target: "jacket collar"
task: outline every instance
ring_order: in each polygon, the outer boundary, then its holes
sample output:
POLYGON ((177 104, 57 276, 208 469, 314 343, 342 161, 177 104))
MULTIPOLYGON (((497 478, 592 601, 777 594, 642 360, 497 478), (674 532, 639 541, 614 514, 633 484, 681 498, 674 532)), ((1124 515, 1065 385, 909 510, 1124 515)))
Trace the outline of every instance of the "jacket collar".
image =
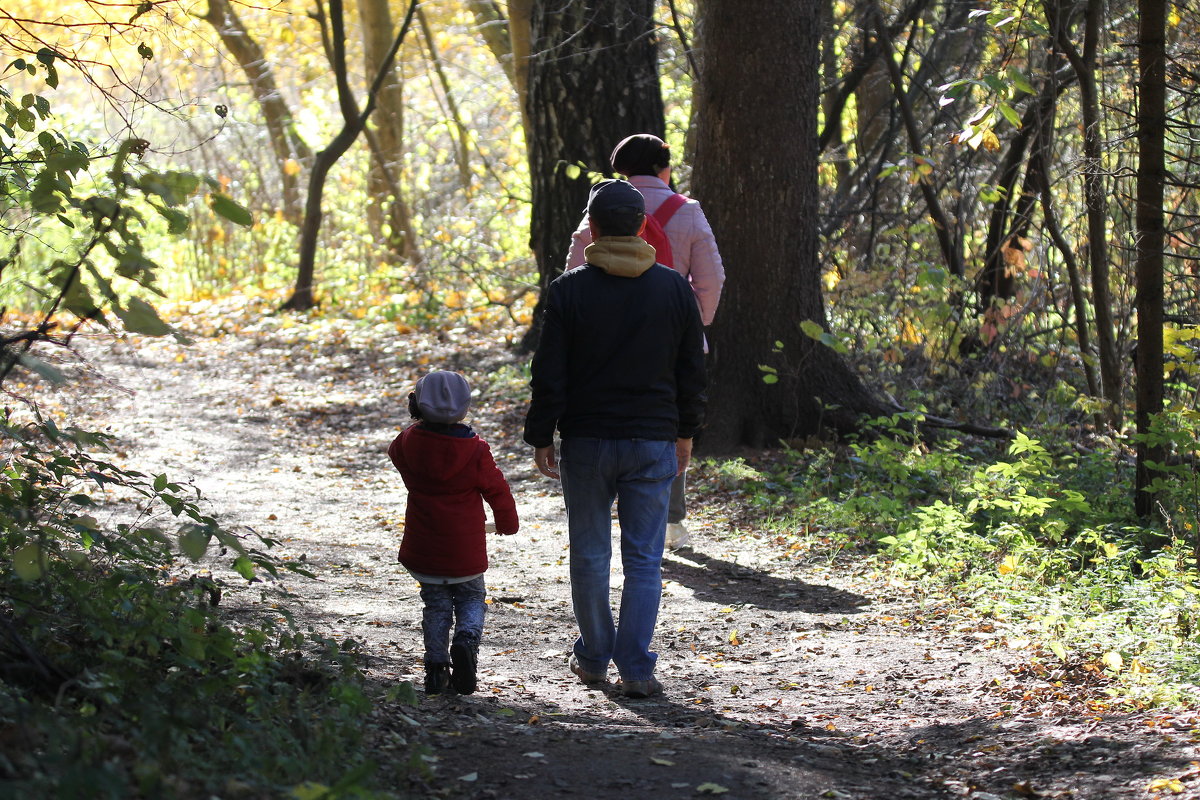
POLYGON ((603 236, 586 247, 584 253, 587 263, 597 267, 609 274, 622 277, 638 277, 655 264, 655 252, 652 246, 637 236, 603 236))

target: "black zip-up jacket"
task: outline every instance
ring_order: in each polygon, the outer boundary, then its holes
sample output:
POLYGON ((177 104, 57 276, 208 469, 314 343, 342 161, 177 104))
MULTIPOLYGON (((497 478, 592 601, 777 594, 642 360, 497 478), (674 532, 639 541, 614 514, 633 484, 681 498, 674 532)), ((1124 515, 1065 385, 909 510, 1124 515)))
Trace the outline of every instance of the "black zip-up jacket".
POLYGON ((587 263, 558 277, 548 288, 540 342, 532 362, 531 404, 526 417, 524 440, 534 447, 551 446, 556 426, 562 437, 668 440, 694 437, 703 423, 706 384, 702 326, 695 298, 686 279, 672 269, 654 263, 654 249, 638 237, 602 237, 586 250, 587 263))

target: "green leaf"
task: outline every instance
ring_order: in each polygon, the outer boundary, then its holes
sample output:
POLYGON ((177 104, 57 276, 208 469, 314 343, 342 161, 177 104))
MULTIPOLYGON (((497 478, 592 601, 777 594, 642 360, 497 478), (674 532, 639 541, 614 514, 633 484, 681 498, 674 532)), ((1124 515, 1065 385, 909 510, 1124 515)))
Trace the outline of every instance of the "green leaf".
POLYGON ((389 688, 384 698, 389 702, 398 702, 407 705, 414 706, 418 704, 419 699, 414 686, 412 682, 406 680, 398 683, 389 688))
POLYGON ((179 171, 167 171, 165 172, 150 172, 141 176, 138 181, 139 189, 148 194, 157 195, 169 206, 177 206, 186 201, 198 188, 201 182, 199 177, 191 173, 179 171))
POLYGON ((29 543, 18 549, 13 555, 12 561, 15 573, 23 580, 30 581, 39 579, 43 573, 41 561, 42 557, 42 550, 40 545, 36 543, 29 543))
POLYGON ((1007 120, 1015 127, 1019 129, 1022 125, 1021 118, 1013 108, 1008 104, 1000 101, 997 106, 1002 115, 1007 120))
POLYGON ((205 555, 211 537, 207 527, 188 523, 181 526, 178 541, 180 551, 193 561, 198 561, 205 555))
POLYGON ((148 303, 138 298, 134 297, 127 300, 125 307, 115 307, 114 311, 124 324, 125 329, 130 332, 154 336, 166 335, 172 332, 171 327, 161 320, 154 308, 148 303))
POLYGON ((226 195, 214 192, 209 195, 210 206, 215 213, 236 224, 248 227, 253 224, 253 217, 249 211, 226 195))
POLYGON ((1034 94, 1035 90, 1024 74, 1016 66, 1011 66, 1008 71, 1008 77, 1015 87, 1020 91, 1029 94, 1034 94))
POLYGON ((51 364, 29 355, 25 353, 18 355, 17 362, 22 366, 38 375, 53 385, 57 386, 66 383, 66 378, 64 374, 51 364))
POLYGON ((190 219, 188 215, 175 209, 168 208, 155 204, 151 204, 154 209, 168 222, 168 233, 175 235, 185 233, 190 226, 190 219))
POLYGON ((823 328, 817 323, 811 320, 805 320, 800 323, 800 330, 807 336, 820 342, 822 336, 825 332, 823 328))
POLYGON ((153 58, 153 51, 149 46, 144 43, 138 45, 137 52, 145 60, 149 60, 153 58))
POLYGON ((255 572, 253 564, 250 559, 244 556, 239 556, 233 563, 233 568, 243 577, 248 580, 253 580, 255 576, 255 572))

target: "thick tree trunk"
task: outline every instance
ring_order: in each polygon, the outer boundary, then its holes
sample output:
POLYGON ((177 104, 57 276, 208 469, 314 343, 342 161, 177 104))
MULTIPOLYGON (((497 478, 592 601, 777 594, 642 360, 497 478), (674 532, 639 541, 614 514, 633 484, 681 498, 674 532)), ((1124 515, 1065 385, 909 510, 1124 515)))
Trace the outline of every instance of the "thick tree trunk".
POLYGON ((564 270, 571 234, 581 218, 593 180, 584 169, 606 174, 612 172, 608 159, 614 145, 627 135, 645 132, 663 136, 665 125, 657 72, 657 57, 653 34, 653 0, 539 0, 534 4, 528 106, 531 128, 527 135, 532 189, 531 247, 537 260, 541 292, 532 323, 521 343, 522 350, 534 350, 540 333, 542 306, 546 286, 564 270))
MULTIPOLYGON (((1136 267, 1138 338, 1136 358, 1136 423, 1138 434, 1149 434, 1152 418, 1163 411, 1163 274, 1164 218, 1163 209, 1165 173, 1164 143, 1166 115, 1165 108, 1165 60, 1166 0, 1139 0, 1139 99, 1137 119, 1139 150, 1136 215, 1137 234, 1136 267)), ((1149 461, 1163 462, 1165 447, 1140 440, 1137 444, 1135 506, 1138 516, 1148 520, 1160 515, 1156 493, 1148 490, 1154 476, 1148 465, 1149 461)))
POLYGON ((271 67, 258 43, 251 37, 229 0, 210 0, 208 10, 202 18, 215 29, 226 48, 236 61, 248 79, 251 90, 262 111, 269 138, 281 179, 284 217, 295 224, 300 224, 302 207, 299 178, 300 172, 290 161, 305 166, 311 166, 313 152, 295 130, 294 119, 289 106, 277 87, 271 67))
POLYGON ((720 311, 710 336, 713 351, 707 429, 701 444, 707 452, 729 452, 741 446, 757 447, 815 434, 826 428, 853 430, 862 414, 876 415, 885 411, 835 351, 804 334, 800 325, 807 320, 827 329, 818 262, 817 108, 818 0, 773 0, 756 5, 752 15, 740 4, 717 0, 702 0, 697 5, 697 47, 700 72, 696 96, 700 123, 692 183, 713 227, 728 275, 720 311), (767 384, 761 364, 775 371, 779 381, 767 384), (762 20, 771 20, 771 35, 764 35, 762 20), (769 80, 744 80, 747 75, 771 76, 769 80))

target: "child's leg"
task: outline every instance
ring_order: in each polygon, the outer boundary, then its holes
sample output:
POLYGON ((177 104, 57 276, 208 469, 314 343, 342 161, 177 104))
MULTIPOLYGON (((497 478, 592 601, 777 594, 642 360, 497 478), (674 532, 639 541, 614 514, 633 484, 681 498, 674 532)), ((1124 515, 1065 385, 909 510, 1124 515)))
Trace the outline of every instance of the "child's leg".
POLYGON ((455 623, 454 643, 468 645, 474 649, 478 648, 482 635, 486 613, 486 589, 484 577, 480 576, 470 581, 453 585, 453 599, 455 623))
POLYGON ((477 682, 477 657, 486 611, 484 578, 481 576, 470 581, 454 585, 455 632, 450 654, 453 667, 451 681, 453 688, 461 694, 470 694, 475 691, 477 682))
POLYGON ((454 584, 423 584, 419 592, 424 604, 422 622, 425 652, 424 657, 426 666, 433 664, 445 664, 450 662, 448 648, 451 628, 453 624, 455 604, 453 590, 454 584))

